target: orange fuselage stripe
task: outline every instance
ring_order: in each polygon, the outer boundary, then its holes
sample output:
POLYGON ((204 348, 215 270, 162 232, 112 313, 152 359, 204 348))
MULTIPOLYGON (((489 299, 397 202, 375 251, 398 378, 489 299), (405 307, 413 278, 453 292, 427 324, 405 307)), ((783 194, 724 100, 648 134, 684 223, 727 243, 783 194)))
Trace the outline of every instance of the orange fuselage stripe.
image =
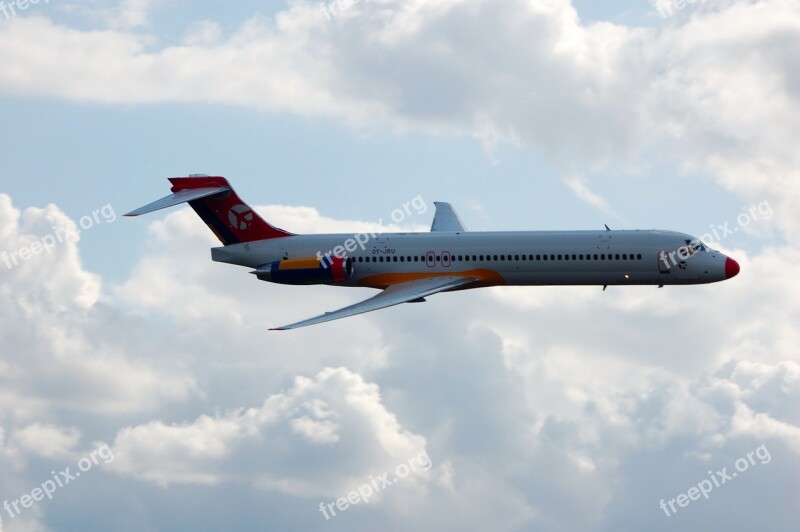
POLYGON ((441 277, 473 277, 481 280, 470 286, 472 288, 501 285, 505 284, 504 278, 498 273, 494 271, 485 269, 477 269, 475 270, 444 272, 397 273, 378 274, 367 276, 359 281, 359 286, 383 289, 395 284, 422 279, 441 277))
POLYGON ((314 269, 320 268, 320 261, 315 258, 310 259, 298 259, 284 260, 279 263, 278 270, 314 269))

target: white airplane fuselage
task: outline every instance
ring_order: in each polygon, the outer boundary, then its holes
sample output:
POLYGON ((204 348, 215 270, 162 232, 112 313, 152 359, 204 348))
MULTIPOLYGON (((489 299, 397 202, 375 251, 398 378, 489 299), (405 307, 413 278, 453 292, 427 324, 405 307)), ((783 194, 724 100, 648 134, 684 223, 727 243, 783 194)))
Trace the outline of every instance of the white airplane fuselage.
MULTIPOLYGON (((725 254, 705 248, 690 253, 689 243, 698 241, 690 235, 671 231, 649 230, 615 230, 611 231, 448 232, 379 234, 364 241, 363 234, 352 251, 346 251, 345 256, 352 259, 353 273, 348 279, 331 285, 383 288, 399 282, 438 275, 470 275, 481 279, 479 286, 504 285, 668 285, 708 283, 725 280, 731 273, 725 254)), ((324 256, 349 241, 351 250, 358 234, 317 234, 293 236, 212 248, 212 260, 255 268, 277 261, 324 256)))
POLYGON ((738 275, 739 265, 734 260, 706 247, 691 235, 669 231, 646 230, 477 232, 468 231, 449 202, 435 202, 436 210, 430 232, 378 234, 374 233, 297 235, 271 225, 244 202, 222 176, 192 175, 168 179, 172 183, 171 194, 126 214, 136 216, 185 203, 189 204, 224 246, 212 248, 212 260, 249 267, 259 280, 288 285, 326 285, 379 288, 379 293, 365 300, 343 308, 273 329, 284 330, 305 327, 407 303, 425 301, 426 297, 442 292, 503 285, 668 285, 712 283, 738 275))

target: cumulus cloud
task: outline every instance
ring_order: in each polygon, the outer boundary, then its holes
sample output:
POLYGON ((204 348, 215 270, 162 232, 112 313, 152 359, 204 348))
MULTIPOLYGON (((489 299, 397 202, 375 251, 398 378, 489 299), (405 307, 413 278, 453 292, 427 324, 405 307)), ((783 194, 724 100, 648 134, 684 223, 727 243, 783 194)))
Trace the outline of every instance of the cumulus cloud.
MULTIPOLYGON (((407 305, 285 335, 269 335, 265 329, 367 298, 372 291, 266 285, 241 269, 209 261, 208 248, 219 244, 188 208, 147 224, 148 243, 127 277, 111 287, 81 264, 79 234, 45 251, 43 239, 63 226, 76 234, 79 226, 54 205, 21 210, 0 193, 0 248, 18 257, 0 264, 0 454, 3 488, 21 495, 40 482, 31 465, 51 467, 95 439, 114 442, 113 475, 96 474, 85 502, 109 493, 109 508, 129 522, 149 522, 145 507, 192 508, 178 517, 183 525, 206 526, 211 512, 246 529, 264 505, 265 522, 319 528, 318 500, 338 497, 425 450, 436 466, 372 506, 355 509, 330 525, 350 529, 468 528, 565 530, 616 529, 637 524, 663 530, 675 525, 656 507, 659 499, 676 494, 763 443, 779 465, 752 472, 687 516, 726 525, 793 529, 791 490, 798 472, 798 328, 797 171, 796 1, 774 0, 709 3, 656 28, 582 22, 568 1, 411 0, 404 2, 360 2, 333 18, 311 3, 293 3, 273 19, 253 18, 228 35, 212 20, 189 25, 180 44, 163 45, 146 30, 150 2, 125 2, 103 29, 77 29, 41 16, 15 18, 0 25, 0 90, 8 94, 116 104, 203 102, 332 118, 365 129, 379 127, 476 138, 490 147, 502 143, 539 151, 565 171, 567 185, 583 200, 613 216, 593 178, 611 165, 645 180, 653 165, 707 178, 753 204, 768 199, 785 242, 761 249, 731 250, 743 266, 739 277, 719 285, 685 288, 499 288, 434 296, 424 305, 407 305), (134 509, 124 502, 132 490, 144 504, 134 509), (756 493, 772 495, 754 512, 756 493)), ((332 220, 311 207, 260 206, 267 219, 296 232, 355 232, 379 228, 377 221, 332 220)), ((425 230, 429 224, 413 218, 401 227, 425 230)), ((37 512, 64 515, 55 502, 37 512)))
POLYGON ((57 426, 35 423, 15 431, 10 438, 11 445, 24 452, 51 459, 63 459, 67 457, 72 457, 73 449, 80 440, 80 431, 73 427, 66 428, 57 426))
POLYGON ((95 336, 105 327, 109 331, 116 330, 117 316, 99 301, 102 288, 100 277, 83 269, 78 248, 81 228, 54 205, 43 208, 28 208, 22 213, 13 206, 8 196, 0 194, 0 247, 3 259, 0 269, 0 297, 3 301, 0 334, 8 346, 0 365, 3 369, 0 397, 5 418, 21 422, 38 419, 51 409, 86 409, 98 412, 134 412, 157 407, 163 401, 183 401, 196 391, 193 381, 175 371, 157 369, 158 364, 145 363, 131 355, 135 350, 135 342, 127 347, 111 338, 95 336))
POLYGON ((119 8, 114 15, 109 18, 109 24, 114 27, 118 27, 123 29, 134 28, 141 26, 147 23, 149 14, 152 4, 152 0, 121 0, 119 8))
POLYGON ((299 496, 335 497, 350 490, 355 485, 369 481, 369 475, 394 469, 397 465, 426 452, 424 437, 407 432, 383 405, 376 385, 365 382, 362 377, 344 368, 326 368, 312 378, 298 377, 287 392, 269 396, 261 406, 238 410, 212 417, 205 415, 188 424, 170 425, 157 421, 120 430, 113 445, 116 457, 113 467, 116 472, 163 485, 171 483, 216 483, 226 480, 247 480, 257 485, 299 496))
POLYGON ((110 23, 107 30, 77 30, 41 17, 17 17, 0 27, 0 91, 105 103, 205 102, 336 119, 366 130, 380 127, 473 137, 492 147, 500 143, 539 150, 568 176, 581 170, 589 187, 592 175, 609 167, 644 179, 659 164, 668 164, 671 171, 708 178, 750 201, 769 199, 783 212, 779 222, 788 239, 797 233, 798 218, 793 207, 800 198, 797 151, 792 140, 798 136, 797 80, 791 65, 796 64, 798 13, 792 0, 742 1, 695 6, 661 26, 640 28, 605 22, 583 23, 568 0, 527 1, 461 0, 354 3, 333 18, 315 3, 295 2, 271 19, 253 17, 223 39, 216 23, 202 20, 189 27, 183 44, 157 45, 150 34, 130 30, 145 22, 149 1, 127 0, 114 11, 124 24, 110 23))
MULTIPOLYGON (((311 302, 298 297, 297 288, 261 284, 242 270, 210 261, 206 249, 219 243, 190 209, 181 209, 149 224, 149 246, 127 280, 105 291, 97 278, 99 294, 88 308, 75 303, 75 293, 56 285, 37 309, 38 324, 66 303, 78 317, 56 340, 25 349, 26 364, 5 354, 7 402, 15 401, 16 417, 6 418, 5 455, 25 474, 18 458, 55 460, 87 445, 88 438, 63 423, 65 396, 73 414, 95 411, 98 396, 131 420, 121 425, 106 412, 99 435, 112 443, 116 460, 104 468, 121 482, 179 490, 191 485, 219 495, 244 482, 254 490, 293 498, 313 516, 317 503, 337 498, 424 451, 435 467, 385 494, 374 516, 406 528, 422 517, 442 527, 494 524, 502 529, 536 526, 553 529, 581 529, 654 519, 655 501, 705 472, 708 462, 725 463, 764 442, 784 464, 796 464, 797 418, 796 302, 791 266, 797 254, 789 249, 766 250, 753 256, 741 252, 742 274, 726 284, 679 289, 501 288, 436 296, 423 306, 405 306, 347 321, 347 327, 309 328, 304 335, 269 335, 267 325, 359 299, 364 296, 315 286, 311 302), (41 381, 42 368, 64 349, 72 356, 56 358, 59 373, 69 373, 68 359, 81 367, 84 402, 41 381), (160 347, 145 357, 126 328, 142 332, 139 315, 157 316, 170 325, 160 347), (653 483, 642 471, 665 474, 656 463, 672 462, 676 480, 653 483), (126 369, 98 373, 109 350, 126 369), (91 324, 96 315, 106 324, 118 320, 111 334, 91 324), (133 390, 147 390, 148 403, 132 405, 133 390), (157 363, 165 351, 183 372, 178 379, 174 366, 157 363), (507 510, 498 522, 497 507, 507 510)), ((258 209, 270 220, 295 230, 292 219, 312 218, 305 231, 339 230, 344 222, 325 219, 307 208, 266 206, 258 209)), ((37 294, 34 276, 3 281, 7 302, 37 294)), ((11 243, 20 240, 20 213, 0 210, 1 231, 11 243)), ((57 251, 75 254, 75 275, 63 278, 67 284, 80 277, 78 245, 73 241, 57 251)), ((64 216, 55 206, 26 216, 64 216)), ((16 334, 32 325, 11 314, 16 334)), ((48 254, 36 256, 37 268, 47 268, 48 254)))

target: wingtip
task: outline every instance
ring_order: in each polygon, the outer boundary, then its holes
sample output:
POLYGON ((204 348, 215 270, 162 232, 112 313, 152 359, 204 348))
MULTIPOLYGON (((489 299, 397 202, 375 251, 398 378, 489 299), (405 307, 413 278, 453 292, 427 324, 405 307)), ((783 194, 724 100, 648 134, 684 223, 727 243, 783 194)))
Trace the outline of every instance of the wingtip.
POLYGON ((289 329, 286 327, 276 327, 274 328, 270 328, 269 331, 284 331, 289 329))

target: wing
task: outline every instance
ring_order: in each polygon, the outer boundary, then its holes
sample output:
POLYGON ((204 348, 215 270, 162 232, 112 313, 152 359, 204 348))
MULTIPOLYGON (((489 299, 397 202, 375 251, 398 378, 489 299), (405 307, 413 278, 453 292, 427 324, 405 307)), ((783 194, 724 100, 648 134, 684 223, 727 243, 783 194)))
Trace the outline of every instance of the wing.
POLYGON ((420 299, 439 292, 467 285, 480 280, 473 277, 445 276, 420 279, 392 285, 373 297, 350 306, 309 319, 281 327, 274 328, 269 330, 288 330, 317 324, 372 311, 420 299))
POLYGON ((431 231, 465 232, 468 231, 453 208, 449 203, 441 202, 434 202, 436 209, 435 217, 432 224, 431 231))

